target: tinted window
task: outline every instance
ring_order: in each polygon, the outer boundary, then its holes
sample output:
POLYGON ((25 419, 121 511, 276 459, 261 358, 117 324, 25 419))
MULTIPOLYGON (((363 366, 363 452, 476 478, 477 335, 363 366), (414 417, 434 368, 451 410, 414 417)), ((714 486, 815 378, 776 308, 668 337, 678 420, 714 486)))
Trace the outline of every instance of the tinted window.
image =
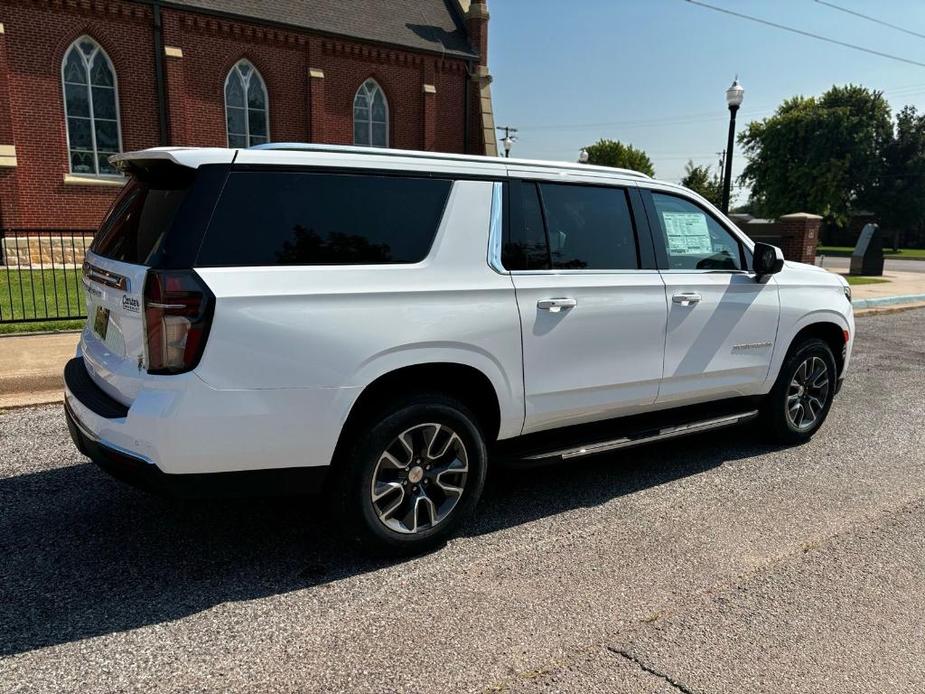
POLYGON ((133 180, 127 185, 102 224, 91 247, 94 253, 114 260, 137 264, 148 264, 149 259, 159 248, 192 184, 192 173, 174 175, 170 181, 161 181, 149 183, 133 180))
POLYGON ((511 199, 512 211, 509 236, 504 246, 502 262, 505 268, 510 270, 549 269, 549 257, 543 218, 536 186, 531 183, 521 183, 512 187, 511 199))
POLYGON ((414 263, 425 259, 434 239, 451 185, 450 180, 364 175, 292 172, 236 172, 229 175, 197 261, 202 266, 229 265, 239 266, 414 263))
POLYGON ((741 243, 710 215, 693 203, 678 197, 656 193, 651 193, 667 251, 668 269, 731 270, 743 270, 741 243))
POLYGON ((625 191, 619 188, 542 183, 539 187, 544 208, 553 267, 561 269, 638 269, 637 250, 632 220, 625 191))

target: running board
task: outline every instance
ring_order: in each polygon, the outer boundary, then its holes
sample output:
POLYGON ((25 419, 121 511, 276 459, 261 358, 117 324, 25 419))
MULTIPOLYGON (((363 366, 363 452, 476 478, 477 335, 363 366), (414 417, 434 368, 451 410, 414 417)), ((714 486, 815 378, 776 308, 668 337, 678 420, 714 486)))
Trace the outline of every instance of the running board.
POLYGON ((702 432, 740 424, 753 419, 758 416, 758 409, 744 412, 652 430, 611 440, 592 443, 586 445, 525 456, 522 460, 529 460, 533 461, 556 458, 564 460, 615 450, 702 432))

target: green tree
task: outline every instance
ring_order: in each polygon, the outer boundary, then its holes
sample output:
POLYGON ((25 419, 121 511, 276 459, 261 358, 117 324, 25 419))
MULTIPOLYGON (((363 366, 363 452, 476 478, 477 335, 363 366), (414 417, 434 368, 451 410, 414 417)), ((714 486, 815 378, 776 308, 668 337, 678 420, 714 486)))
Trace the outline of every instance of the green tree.
POLYGON ((607 139, 601 139, 597 143, 583 148, 588 154, 588 163, 605 166, 630 169, 641 172, 650 176, 654 176, 654 168, 651 160, 643 150, 635 148, 631 145, 625 145, 621 142, 607 139))
POLYGON ((680 180, 681 185, 699 194, 717 207, 721 205, 722 193, 722 184, 719 174, 712 172, 711 167, 707 165, 696 165, 690 159, 685 167, 685 176, 680 180))
POLYGON ((919 229, 925 219, 925 114, 919 114, 913 106, 907 106, 897 115, 895 133, 884 152, 884 167, 875 185, 875 190, 868 204, 885 231, 893 233, 894 246, 900 245, 903 232, 919 229))
POLYGON ((772 116, 764 120, 750 123, 738 139, 748 160, 740 180, 750 185, 756 202, 772 216, 801 211, 817 213, 838 224, 846 222, 849 209, 870 205, 876 196, 875 184, 883 171, 885 150, 892 138, 891 110, 880 92, 853 85, 842 87, 834 86, 820 97, 794 97, 783 102, 772 116))

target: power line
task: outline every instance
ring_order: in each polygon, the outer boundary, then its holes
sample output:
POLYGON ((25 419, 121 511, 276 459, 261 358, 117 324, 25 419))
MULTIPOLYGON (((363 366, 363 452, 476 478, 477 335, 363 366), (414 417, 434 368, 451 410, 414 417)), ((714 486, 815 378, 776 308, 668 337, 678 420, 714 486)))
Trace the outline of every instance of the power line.
MULTIPOLYGON (((563 130, 572 129, 615 127, 633 128, 638 127, 651 127, 674 126, 713 121, 728 121, 728 115, 714 111, 709 112, 686 114, 680 114, 676 116, 672 116, 621 121, 561 124, 542 124, 521 126, 521 130, 548 130, 559 129, 563 130)), ((770 112, 770 109, 746 111, 743 116, 764 114, 770 112)))
POLYGON ((848 48, 854 50, 913 65, 925 67, 925 63, 882 52, 792 27, 713 5, 697 0, 684 0, 688 3, 729 15, 789 32, 848 48))
MULTIPOLYGON (((728 121, 728 115, 711 112, 700 112, 652 118, 620 121, 573 123, 547 124, 531 124, 520 126, 520 130, 532 131, 547 130, 575 130, 597 128, 629 128, 666 127, 722 121, 728 121)), ((881 91, 884 95, 903 96, 911 96, 925 92, 925 84, 916 84, 890 88, 881 91)), ((739 113, 743 117, 756 117, 771 114, 777 107, 763 105, 751 110, 739 113)))
POLYGON ((900 31, 920 38, 925 38, 925 35, 908 29, 861 13, 835 4, 824 0, 814 0, 819 4, 827 6, 839 11, 864 19, 868 21, 900 31))

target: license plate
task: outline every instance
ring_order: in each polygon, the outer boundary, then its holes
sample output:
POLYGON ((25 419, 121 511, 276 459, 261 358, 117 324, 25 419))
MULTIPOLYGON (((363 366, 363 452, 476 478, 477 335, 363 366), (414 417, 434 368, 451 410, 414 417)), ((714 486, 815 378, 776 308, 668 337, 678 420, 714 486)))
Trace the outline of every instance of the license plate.
POLYGON ((99 305, 96 309, 94 320, 94 332, 103 340, 107 339, 106 338, 109 322, 110 310, 99 305))

